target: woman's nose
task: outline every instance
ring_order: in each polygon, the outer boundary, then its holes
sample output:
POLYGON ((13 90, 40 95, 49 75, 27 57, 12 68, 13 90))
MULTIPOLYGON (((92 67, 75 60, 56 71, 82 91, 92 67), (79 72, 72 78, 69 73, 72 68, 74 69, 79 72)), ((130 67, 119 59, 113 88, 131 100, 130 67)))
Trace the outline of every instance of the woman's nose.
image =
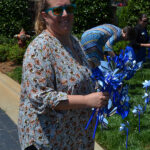
POLYGON ((68 14, 66 10, 64 8, 62 16, 67 16, 68 14))

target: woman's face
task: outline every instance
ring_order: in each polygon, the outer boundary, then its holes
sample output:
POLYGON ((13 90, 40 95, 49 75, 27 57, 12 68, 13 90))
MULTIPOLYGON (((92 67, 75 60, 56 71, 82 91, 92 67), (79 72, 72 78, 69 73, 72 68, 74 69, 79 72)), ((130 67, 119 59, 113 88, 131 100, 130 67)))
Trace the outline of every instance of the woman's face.
POLYGON ((145 28, 147 27, 148 22, 148 18, 147 17, 143 17, 139 22, 139 25, 140 23, 142 27, 145 28))
MULTIPOLYGON (((70 34, 70 33, 72 29, 73 22, 74 16, 73 14, 67 14, 66 10, 63 10, 63 11, 62 15, 58 16, 55 16, 52 11, 49 11, 47 15, 46 14, 46 19, 45 19, 47 23, 47 29, 55 35, 65 35, 70 34)), ((50 7, 47 8, 50 8, 62 6, 65 6, 71 4, 70 1, 71 0, 48 0, 48 3, 50 7)))

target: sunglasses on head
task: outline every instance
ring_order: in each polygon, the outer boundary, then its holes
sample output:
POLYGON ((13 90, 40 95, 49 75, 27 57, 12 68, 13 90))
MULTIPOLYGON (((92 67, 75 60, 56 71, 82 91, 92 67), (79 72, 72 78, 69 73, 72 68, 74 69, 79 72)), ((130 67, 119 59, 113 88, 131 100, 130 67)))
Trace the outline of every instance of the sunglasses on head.
POLYGON ((69 5, 54 7, 50 8, 45 10, 46 14, 47 13, 50 11, 52 11, 53 15, 56 16, 62 16, 64 10, 66 10, 67 14, 73 14, 75 10, 76 6, 75 4, 71 4, 69 5))

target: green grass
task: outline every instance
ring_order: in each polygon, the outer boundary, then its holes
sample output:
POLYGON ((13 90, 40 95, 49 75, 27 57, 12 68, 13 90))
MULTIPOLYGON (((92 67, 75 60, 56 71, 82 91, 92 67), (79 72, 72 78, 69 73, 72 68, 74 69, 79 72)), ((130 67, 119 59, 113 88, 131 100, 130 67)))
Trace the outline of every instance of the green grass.
POLYGON ((17 67, 12 71, 7 73, 8 76, 13 79, 19 83, 21 83, 22 71, 22 67, 20 66, 21 67, 17 67))
POLYGON ((118 115, 114 115, 108 119, 109 122, 108 129, 101 130, 101 129, 100 125, 97 130, 96 136, 96 140, 104 149, 109 150, 125 150, 126 148, 126 134, 124 134, 120 132, 119 131, 120 124, 126 122, 124 121, 129 121, 130 125, 129 131, 128 142, 128 150, 150 150, 150 103, 147 107, 146 111, 142 116, 141 114, 140 123, 141 132, 139 134, 139 131, 138 116, 134 116, 132 112, 133 108, 140 103, 143 107, 144 105, 144 99, 141 98, 144 94, 144 90, 142 84, 145 80, 150 80, 150 68, 147 67, 150 65, 150 62, 144 64, 142 69, 136 72, 136 73, 132 79, 127 82, 129 86, 129 91, 131 107, 130 112, 128 117, 124 120, 118 115))

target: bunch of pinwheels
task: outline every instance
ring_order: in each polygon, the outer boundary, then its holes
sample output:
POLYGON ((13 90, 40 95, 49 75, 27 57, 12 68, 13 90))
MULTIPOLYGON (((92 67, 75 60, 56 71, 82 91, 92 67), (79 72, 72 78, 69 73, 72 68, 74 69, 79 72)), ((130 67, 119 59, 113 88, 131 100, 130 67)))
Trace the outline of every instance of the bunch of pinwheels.
MULTIPOLYGON (((141 68, 142 64, 142 62, 137 63, 134 59, 135 58, 133 50, 132 52, 129 46, 127 47, 126 47, 125 51, 122 50, 119 56, 115 56, 114 58, 109 57, 108 55, 107 60, 108 61, 100 61, 100 66, 96 67, 97 68, 92 69, 92 74, 91 79, 92 77, 93 81, 98 83, 98 91, 107 92, 109 93, 110 97, 109 102, 107 107, 102 108, 98 110, 96 117, 96 123, 94 131, 93 138, 95 138, 95 134, 98 123, 105 127, 108 125, 108 121, 106 119, 107 116, 110 116, 115 113, 119 114, 124 119, 128 115, 130 107, 129 100, 130 99, 128 95, 128 87, 123 84, 124 80, 128 80, 132 78, 136 71, 141 68)), ((94 109, 92 114, 87 124, 86 129, 87 129, 90 123, 96 112, 96 109, 94 109)))

